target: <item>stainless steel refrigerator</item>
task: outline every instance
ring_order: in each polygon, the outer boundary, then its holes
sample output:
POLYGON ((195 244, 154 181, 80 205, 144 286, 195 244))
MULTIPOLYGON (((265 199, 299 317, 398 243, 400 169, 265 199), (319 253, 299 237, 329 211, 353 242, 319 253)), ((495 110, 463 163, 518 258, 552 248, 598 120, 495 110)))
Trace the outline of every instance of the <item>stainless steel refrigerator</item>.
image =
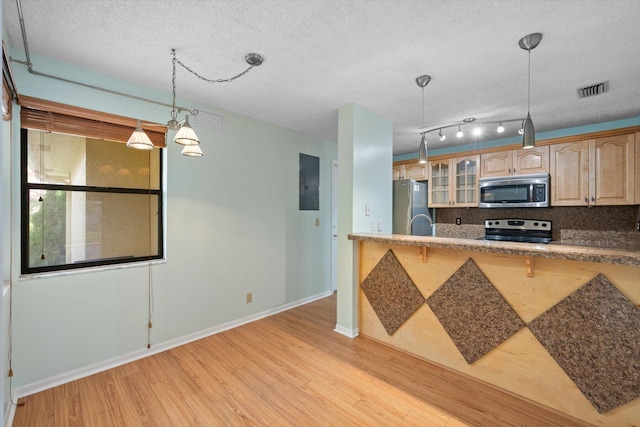
POLYGON ((428 187, 427 182, 418 182, 412 179, 393 180, 393 218, 392 231, 394 234, 432 235, 432 222, 428 210, 428 187))

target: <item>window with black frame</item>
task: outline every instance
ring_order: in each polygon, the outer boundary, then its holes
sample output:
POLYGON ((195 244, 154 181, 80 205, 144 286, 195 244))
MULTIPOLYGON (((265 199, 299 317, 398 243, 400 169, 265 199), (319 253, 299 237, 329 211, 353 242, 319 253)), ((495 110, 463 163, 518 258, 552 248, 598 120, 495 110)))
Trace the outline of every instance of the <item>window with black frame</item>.
POLYGON ((112 141, 35 129, 21 129, 22 202, 22 274, 29 274, 163 258, 162 176, 161 149, 135 150, 127 148, 123 142, 112 141))

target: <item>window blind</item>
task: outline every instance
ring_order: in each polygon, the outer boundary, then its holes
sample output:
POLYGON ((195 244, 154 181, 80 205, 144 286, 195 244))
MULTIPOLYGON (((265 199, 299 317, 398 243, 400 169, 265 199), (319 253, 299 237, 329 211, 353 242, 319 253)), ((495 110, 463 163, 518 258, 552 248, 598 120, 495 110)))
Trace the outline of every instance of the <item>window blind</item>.
MULTIPOLYGON (((127 142, 137 125, 137 121, 134 119, 62 104, 25 96, 20 96, 19 101, 21 105, 21 127, 29 129, 41 130, 87 137, 91 138, 123 142, 127 142)), ((164 148, 166 144, 166 126, 143 122, 142 127, 156 147, 164 148)))

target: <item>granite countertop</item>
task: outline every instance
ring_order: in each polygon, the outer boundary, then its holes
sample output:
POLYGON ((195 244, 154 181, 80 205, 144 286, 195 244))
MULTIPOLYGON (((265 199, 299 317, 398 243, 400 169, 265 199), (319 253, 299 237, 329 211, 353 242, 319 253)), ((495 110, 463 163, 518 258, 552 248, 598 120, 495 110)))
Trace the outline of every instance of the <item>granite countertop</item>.
POLYGON ((364 233, 355 233, 348 236, 350 240, 359 241, 367 241, 390 244, 474 251, 550 258, 622 265, 631 265, 640 266, 640 250, 580 246, 576 245, 523 243, 517 242, 492 241, 472 239, 388 234, 364 233))

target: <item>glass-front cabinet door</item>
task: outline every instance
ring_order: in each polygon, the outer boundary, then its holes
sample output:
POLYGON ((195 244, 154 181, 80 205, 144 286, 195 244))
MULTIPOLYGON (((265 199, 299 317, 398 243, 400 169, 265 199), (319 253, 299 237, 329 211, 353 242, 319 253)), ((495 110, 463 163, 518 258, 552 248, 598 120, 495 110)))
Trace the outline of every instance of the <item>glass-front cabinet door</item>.
POLYGON ((455 172, 455 202, 452 206, 462 207, 478 205, 479 161, 479 156, 475 155, 453 159, 453 163, 452 167, 455 172))
POLYGON ((429 207, 446 207, 450 206, 449 176, 450 172, 449 158, 442 161, 429 162, 429 181, 430 197, 428 201, 429 207))

